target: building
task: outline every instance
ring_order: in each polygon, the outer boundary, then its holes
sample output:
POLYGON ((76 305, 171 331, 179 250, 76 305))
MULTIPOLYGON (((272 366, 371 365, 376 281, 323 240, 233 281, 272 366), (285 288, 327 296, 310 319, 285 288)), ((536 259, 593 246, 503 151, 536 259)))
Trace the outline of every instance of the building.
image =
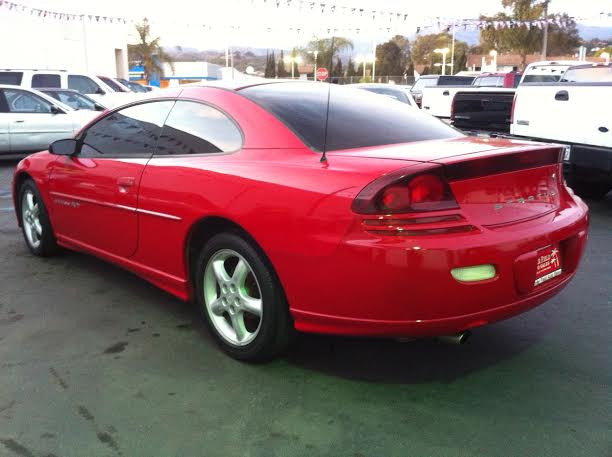
POLYGON ((84 72, 115 77, 128 77, 127 53, 128 35, 132 25, 115 22, 111 23, 102 21, 74 19, 70 20, 41 16, 26 11, 12 10, 0 7, 0 42, 2 46, 0 68, 55 69, 62 69, 75 72, 84 72))
MULTIPOLYGON (((518 54, 499 54, 495 56, 488 54, 469 54, 467 60, 466 69, 471 71, 504 72, 516 71, 522 69, 522 57, 518 54)), ((567 61, 578 60, 578 57, 574 55, 565 55, 561 56, 548 56, 546 60, 551 61, 567 61)), ((532 54, 526 56, 526 64, 543 60, 540 54, 532 54)), ((597 57, 587 57, 585 61, 592 62, 604 63, 605 59, 597 57)))

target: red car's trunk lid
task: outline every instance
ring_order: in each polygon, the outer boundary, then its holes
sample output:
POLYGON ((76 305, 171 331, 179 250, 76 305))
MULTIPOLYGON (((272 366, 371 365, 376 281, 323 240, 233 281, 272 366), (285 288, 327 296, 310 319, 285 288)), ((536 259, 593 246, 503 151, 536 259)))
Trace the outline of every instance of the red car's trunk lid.
POLYGON ((557 146, 500 139, 470 138, 423 142, 347 151, 336 151, 329 154, 348 155, 359 157, 371 157, 436 163, 443 166, 452 191, 465 216, 473 223, 485 226, 502 225, 530 219, 555 211, 560 205, 560 189, 562 185, 561 170, 559 160, 561 149, 557 146))

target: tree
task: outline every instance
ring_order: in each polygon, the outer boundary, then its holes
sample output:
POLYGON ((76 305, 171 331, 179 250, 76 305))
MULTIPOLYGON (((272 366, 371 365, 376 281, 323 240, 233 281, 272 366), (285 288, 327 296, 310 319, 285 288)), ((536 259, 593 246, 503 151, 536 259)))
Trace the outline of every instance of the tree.
MULTIPOLYGON (((537 27, 516 26, 496 29, 492 26, 480 31, 480 43, 485 52, 495 49, 499 52, 511 52, 519 54, 521 58, 522 66, 526 66, 527 55, 542 51, 543 30, 537 27)), ((575 22, 566 15, 549 17, 556 18, 566 21, 567 25, 560 27, 554 24, 549 24, 549 45, 547 53, 552 55, 557 54, 572 53, 580 42, 575 22)), ((531 21, 541 19, 544 12, 544 3, 533 0, 502 0, 502 7, 512 9, 511 15, 501 12, 491 17, 481 16, 481 20, 498 21, 531 21)))
MULTIPOLYGON (((320 67, 330 67, 334 57, 336 57, 341 52, 348 49, 353 49, 353 42, 343 37, 333 37, 333 49, 332 46, 332 38, 319 39, 311 40, 306 48, 310 51, 318 51, 318 63, 320 67)), ((306 54, 307 58, 310 63, 314 63, 314 53, 312 54, 306 54)))
POLYGON ((394 76, 403 75, 405 69, 402 65, 402 51, 398 45, 392 40, 377 46, 376 49, 377 73, 381 75, 394 76))
POLYGON ((575 21, 566 14, 553 16, 561 23, 566 25, 562 28, 556 24, 549 24, 548 45, 547 54, 552 56, 557 55, 573 54, 575 51, 582 43, 575 21))
MULTIPOLYGON (((420 35, 415 41, 412 47, 411 57, 414 65, 427 65, 429 74, 441 74, 441 66, 434 66, 435 63, 442 63, 442 56, 434 52, 435 49, 445 48, 449 48, 446 64, 450 64, 451 56, 452 52, 451 49, 452 38, 450 34, 445 32, 437 34, 420 35)), ((467 58, 468 47, 467 43, 459 40, 455 40, 454 66, 451 73, 455 73, 464 69, 467 58)))
POLYGON ((344 73, 341 59, 339 58, 337 58, 336 63, 332 71, 332 76, 340 77, 344 76, 344 73))
POLYGON ((273 51, 272 53, 267 55, 265 68, 264 75, 267 78, 274 78, 276 75, 275 56, 273 51))
POLYGON ((282 49, 280 55, 278 62, 278 65, 276 74, 278 78, 285 78, 289 75, 285 67, 284 58, 284 52, 282 49))
POLYGON ((405 36, 399 35, 395 35, 391 40, 400 48, 401 54, 400 65, 402 69, 406 69, 410 65, 411 61, 411 45, 409 40, 405 36))
POLYGON ((355 76, 359 75, 358 74, 357 69, 356 69, 351 57, 350 56, 347 63, 346 76, 350 77, 355 76))
POLYGON ((139 37, 139 43, 128 45, 128 54, 130 61, 139 61, 144 68, 144 77, 148 80, 155 75, 164 76, 164 71, 163 64, 168 63, 174 72, 174 66, 172 60, 163 50, 160 44, 160 36, 150 40, 150 26, 146 17, 142 23, 135 26, 139 37))

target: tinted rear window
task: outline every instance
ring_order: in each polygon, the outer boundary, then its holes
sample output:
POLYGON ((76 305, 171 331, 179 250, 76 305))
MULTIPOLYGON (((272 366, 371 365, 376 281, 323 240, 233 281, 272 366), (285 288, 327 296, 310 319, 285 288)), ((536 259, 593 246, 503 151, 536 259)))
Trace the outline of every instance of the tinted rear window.
POLYGON ((239 92, 274 115, 297 135, 307 145, 314 150, 322 151, 326 145, 327 150, 336 150, 437 139, 460 137, 462 134, 435 118, 394 100, 354 88, 318 83, 295 83, 266 84, 243 89, 239 92), (327 143, 325 137, 328 91, 329 89, 329 121, 327 127, 327 143))
POLYGON ((526 75, 522 81, 524 83, 530 83, 551 82, 555 82, 559 81, 560 77, 560 75, 526 75))
POLYGON ((438 83, 439 86, 454 85, 471 85, 475 77, 469 76, 440 76, 438 83))
POLYGON ((61 86, 60 75, 54 74, 35 74, 32 78, 32 87, 37 88, 60 88, 61 86))
POLYGON ((22 72, 0 72, 0 84, 13 85, 21 85, 23 74, 22 72))

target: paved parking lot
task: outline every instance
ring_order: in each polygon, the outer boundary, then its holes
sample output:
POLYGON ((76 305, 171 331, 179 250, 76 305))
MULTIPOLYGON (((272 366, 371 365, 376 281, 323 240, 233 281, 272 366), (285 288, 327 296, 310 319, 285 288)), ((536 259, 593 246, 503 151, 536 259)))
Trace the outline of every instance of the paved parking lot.
POLYGON ((0 456, 40 457, 89 456, 488 456, 612 456, 612 193, 604 201, 592 203, 591 237, 586 257, 574 282, 550 302, 522 316, 478 330, 466 346, 452 346, 432 341, 405 343, 310 336, 301 338, 291 353, 266 365, 246 365, 230 359, 217 349, 192 308, 129 273, 82 254, 70 253, 51 259, 38 259, 28 253, 11 209, 10 178, 15 163, 0 163, 0 456))

